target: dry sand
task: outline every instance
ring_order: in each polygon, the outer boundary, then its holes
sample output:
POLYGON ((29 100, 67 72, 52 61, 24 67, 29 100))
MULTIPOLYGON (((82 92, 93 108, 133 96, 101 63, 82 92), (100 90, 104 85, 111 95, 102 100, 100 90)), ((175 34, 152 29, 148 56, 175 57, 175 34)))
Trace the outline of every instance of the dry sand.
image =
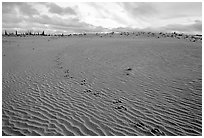
POLYGON ((202 48, 200 42, 192 42, 180 39, 171 38, 127 37, 120 36, 116 37, 87 37, 27 37, 23 38, 13 37, 6 37, 2 39, 2 69, 3 73, 2 77, 2 135, 9 135, 102 135, 127 135, 129 136, 136 135, 202 135, 202 48))

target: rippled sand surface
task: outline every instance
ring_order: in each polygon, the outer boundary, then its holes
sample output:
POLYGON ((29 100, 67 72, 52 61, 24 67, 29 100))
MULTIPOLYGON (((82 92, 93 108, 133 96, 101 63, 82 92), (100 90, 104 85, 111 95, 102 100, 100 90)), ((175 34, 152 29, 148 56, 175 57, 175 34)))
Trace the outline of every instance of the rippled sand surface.
POLYGON ((16 38, 8 37, 2 39, 2 135, 70 135, 117 135, 115 136, 125 135, 129 136, 136 135, 198 135, 202 136, 202 48, 200 42, 192 42, 170 38, 136 38, 138 39, 128 38, 72 37, 73 38, 39 37, 16 38))

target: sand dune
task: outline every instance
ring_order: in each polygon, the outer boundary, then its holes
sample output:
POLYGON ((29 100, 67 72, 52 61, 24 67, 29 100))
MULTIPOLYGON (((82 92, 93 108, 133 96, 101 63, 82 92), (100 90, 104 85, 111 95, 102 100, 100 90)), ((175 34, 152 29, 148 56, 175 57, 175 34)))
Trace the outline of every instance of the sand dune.
POLYGON ((181 39, 170 38, 130 37, 94 37, 86 36, 84 37, 29 37, 23 38, 7 37, 3 38, 2 55, 2 68, 3 72, 2 79, 2 135, 43 135, 47 136, 68 135, 101 135, 115 135, 119 136, 126 135, 131 136, 140 135, 202 135, 202 48, 200 42, 192 42, 181 39))

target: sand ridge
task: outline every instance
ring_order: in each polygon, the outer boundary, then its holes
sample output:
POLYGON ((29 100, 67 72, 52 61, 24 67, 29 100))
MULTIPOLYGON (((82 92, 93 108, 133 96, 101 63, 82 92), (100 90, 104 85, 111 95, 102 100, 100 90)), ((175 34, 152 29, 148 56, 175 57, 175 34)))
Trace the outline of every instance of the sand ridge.
POLYGON ((137 135, 202 135, 202 129, 202 58, 201 43, 173 38, 142 37, 137 39, 130 37, 125 38, 120 35, 118 36, 96 36, 92 37, 88 36, 82 37, 29 37, 21 38, 9 37, 3 38, 2 55, 3 70, 2 81, 2 135, 42 135, 46 136, 65 135, 69 136, 74 135, 101 135, 114 135, 119 136, 126 135, 130 136, 137 135))

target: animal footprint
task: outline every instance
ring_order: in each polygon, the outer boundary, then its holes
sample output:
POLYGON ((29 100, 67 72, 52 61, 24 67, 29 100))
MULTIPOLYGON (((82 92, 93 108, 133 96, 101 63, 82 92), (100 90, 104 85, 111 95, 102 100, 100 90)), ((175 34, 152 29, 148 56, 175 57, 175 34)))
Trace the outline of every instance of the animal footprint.
POLYGON ((86 84, 86 80, 85 79, 81 81, 81 85, 85 85, 86 84))
POLYGON ((129 67, 125 69, 125 75, 130 75, 130 73, 133 69, 130 67, 129 67))
POLYGON ((69 77, 69 76, 68 72, 69 74, 69 69, 67 69, 67 71, 66 69, 64 73, 67 74, 63 77, 67 77, 65 78, 69 77))
POLYGON ((66 78, 70 76, 68 75, 63 76, 66 78))
POLYGON ((113 101, 113 104, 121 103, 123 102, 119 99, 117 99, 113 101))
POLYGON ((65 72, 65 73, 69 73, 69 69, 68 68, 65 72))
POLYGON ((165 135, 164 132, 163 132, 156 128, 152 129, 151 128, 151 133, 156 134, 154 135, 161 136, 161 135, 164 136, 165 135))
POLYGON ((124 70, 126 71, 131 71, 133 69, 129 67, 126 69, 124 70))
POLYGON ((142 122, 138 120, 139 121, 137 121, 134 123, 132 124, 134 124, 133 127, 139 128, 146 131, 149 131, 149 127, 147 126, 142 122))
POLYGON ((92 94, 95 95, 93 96, 100 97, 100 93, 98 92, 96 92, 92 94))
POLYGON ((133 126, 137 128, 139 128, 152 133, 153 134, 159 136, 165 136, 165 133, 161 131, 157 128, 151 128, 151 127, 146 125, 140 121, 136 123, 135 122, 133 126))
POLYGON ((123 110, 127 111, 127 108, 122 105, 120 106, 115 107, 115 109, 119 110, 119 111, 123 110))
POLYGON ((89 89, 84 90, 85 93, 88 93, 93 92, 89 89))

